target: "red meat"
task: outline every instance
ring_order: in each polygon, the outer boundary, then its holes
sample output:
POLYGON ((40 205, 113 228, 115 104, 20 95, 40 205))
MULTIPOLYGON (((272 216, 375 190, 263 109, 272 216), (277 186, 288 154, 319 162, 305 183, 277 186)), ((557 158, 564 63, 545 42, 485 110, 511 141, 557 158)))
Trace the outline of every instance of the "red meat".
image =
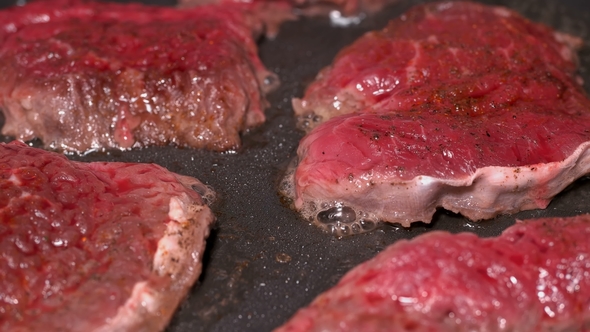
POLYGON ((197 180, 172 173, 156 165, 146 164, 72 162, 60 155, 14 142, 0 146, 0 331, 162 331, 178 305, 200 274, 202 257, 213 216, 204 199, 212 199, 213 192, 197 180))
POLYGON ((482 239, 468 233, 454 235, 444 232, 432 232, 409 241, 403 240, 387 248, 376 257, 355 268, 344 276, 336 286, 319 296, 306 308, 299 310, 294 317, 275 332, 316 331, 499 331, 586 331, 590 326, 590 244, 587 240, 590 235, 590 215, 577 217, 529 220, 508 228, 499 238, 482 239))
POLYGON ((267 71, 258 58, 252 33, 260 29, 260 22, 236 9, 208 6, 187 10, 132 4, 103 3, 79 0, 59 0, 33 3, 20 7, 14 7, 0 12, 0 73, 3 78, 0 88, 0 102, 7 120, 1 133, 25 140, 40 138, 48 148, 73 152, 83 152, 108 148, 125 149, 142 146, 172 144, 180 146, 218 150, 234 149, 240 146, 240 132, 262 123, 265 119, 263 111, 267 103, 262 95, 278 83, 275 76, 267 71))
POLYGON ((429 222, 437 208, 442 207, 476 220, 494 217, 498 214, 545 207, 554 196, 572 182, 590 171, 590 103, 577 79, 574 50, 576 40, 529 21, 507 9, 466 2, 447 2, 418 6, 392 22, 382 31, 369 33, 341 52, 332 66, 323 70, 302 99, 294 102, 298 114, 328 120, 317 127, 299 143, 297 168, 286 181, 296 206, 305 216, 341 234, 362 231, 362 223, 372 224, 380 220, 408 225, 415 221, 429 222))

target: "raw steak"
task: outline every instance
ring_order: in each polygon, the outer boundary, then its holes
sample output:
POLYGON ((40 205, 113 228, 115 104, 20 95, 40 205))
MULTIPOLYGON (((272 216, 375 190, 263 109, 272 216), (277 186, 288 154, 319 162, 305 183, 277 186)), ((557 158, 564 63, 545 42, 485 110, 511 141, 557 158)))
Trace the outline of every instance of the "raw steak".
POLYGON ((529 220, 508 228, 499 238, 481 239, 470 233, 453 234, 437 231, 420 236, 410 241, 404 240, 391 245, 376 257, 353 269, 342 278, 336 286, 319 296, 306 308, 299 310, 291 320, 275 331, 280 332, 309 331, 498 331, 586 331, 590 325, 590 244, 587 240, 590 235, 590 215, 576 217, 529 220))
POLYGON ((213 198, 213 191, 195 179, 172 173, 156 165, 148 164, 72 162, 60 155, 14 142, 0 146, 0 331, 162 331, 175 310, 201 272, 201 260, 209 230, 214 218, 205 201, 213 198))
POLYGON ((277 84, 276 77, 265 69, 259 59, 253 36, 260 28, 261 22, 234 9, 211 5, 187 10, 132 4, 103 3, 79 0, 35 1, 22 7, 14 7, 0 12, 0 73, 3 78, 0 88, 0 101, 7 121, 1 133, 25 140, 40 138, 48 148, 70 152, 83 152, 108 148, 125 149, 142 146, 172 144, 180 146, 218 150, 234 149, 240 146, 240 132, 262 123, 265 119, 263 111, 267 104, 263 95, 277 84))
MULTIPOLYGON (((481 4, 466 2, 444 2, 416 6, 400 17, 393 20, 382 30, 368 33, 338 53, 332 64, 321 71, 314 82, 308 87, 303 98, 292 100, 297 116, 315 116, 317 121, 322 122, 335 116, 367 109, 389 111, 396 109, 409 110, 427 102, 435 106, 442 103, 448 108, 469 108, 470 104, 462 105, 458 103, 464 100, 474 103, 491 92, 501 90, 497 100, 489 100, 495 104, 508 103, 519 97, 516 92, 533 97, 540 92, 549 92, 560 87, 560 82, 536 82, 544 78, 538 76, 547 71, 543 81, 551 81, 553 75, 580 89, 572 82, 577 62, 575 51, 582 41, 574 37, 556 32, 545 26, 531 22, 506 8, 485 6, 481 4), (504 88, 508 79, 526 73, 524 78, 504 88)), ((487 106, 476 103, 481 108, 487 106)))
POLYGON ((554 195, 590 170, 590 103, 576 77, 574 46, 580 41, 529 21, 508 9, 465 2, 447 2, 418 6, 392 22, 383 31, 369 33, 341 52, 332 66, 322 71, 307 91, 304 100, 293 102, 299 115, 311 112, 322 120, 330 119, 317 127, 299 143, 297 168, 286 179, 283 190, 294 199, 294 205, 308 218, 340 234, 364 231, 380 220, 408 225, 415 221, 429 222, 439 206, 475 220, 491 218, 500 213, 512 213, 527 209, 545 208, 554 195))

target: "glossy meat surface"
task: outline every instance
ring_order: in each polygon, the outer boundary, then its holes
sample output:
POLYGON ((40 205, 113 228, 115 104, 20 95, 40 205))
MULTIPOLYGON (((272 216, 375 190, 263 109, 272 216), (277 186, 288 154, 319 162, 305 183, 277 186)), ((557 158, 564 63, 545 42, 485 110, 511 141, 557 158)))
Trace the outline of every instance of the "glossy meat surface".
POLYGON ((0 100, 6 119, 2 133, 24 140, 40 138, 48 148, 73 152, 83 152, 108 148, 126 149, 136 147, 171 144, 188 147, 226 150, 240 147, 240 132, 262 123, 265 119, 263 111, 267 104, 263 95, 277 84, 276 77, 265 69, 258 57, 253 35, 259 31, 261 23, 235 9, 209 6, 186 10, 135 4, 121 4, 71 0, 60 0, 52 2, 36 2, 20 7, 13 7, 0 12, 0 72, 4 78, 0 86, 0 100))
POLYGON ((317 297, 308 307, 298 311, 292 319, 275 331, 475 331, 584 331, 590 328, 590 246, 587 239, 590 234, 590 215, 568 218, 552 218, 523 221, 509 228, 500 237, 483 239, 469 233, 452 234, 439 231, 426 234, 409 241, 405 240, 393 244, 374 258, 353 269, 342 278, 336 286, 317 297))
POLYGON ((212 199, 213 191, 195 179, 175 174, 153 164, 106 163, 83 163, 69 161, 61 155, 29 147, 17 141, 0 145, 0 291, 0 331, 161 331, 200 273, 202 255, 213 216, 203 199, 212 199))
POLYGON ((358 111, 371 112, 432 112, 476 116, 480 114, 496 113, 517 101, 526 100, 538 101, 559 99, 580 92, 581 88, 576 84, 574 76, 577 60, 574 48, 580 46, 581 40, 567 35, 557 33, 545 26, 533 23, 509 9, 459 1, 438 3, 416 6, 401 16, 390 21, 384 29, 367 33, 352 44, 339 52, 331 65, 323 69, 305 92, 304 98, 292 101, 298 116, 314 115, 324 121, 336 116, 358 111))
POLYGON ((465 2, 449 2, 418 6, 392 22, 382 31, 369 33, 341 52, 332 66, 323 70, 308 89, 303 100, 294 100, 297 113, 325 121, 312 130, 300 143, 298 150, 298 165, 288 180, 295 206, 306 216, 338 233, 360 232, 359 225, 363 220, 397 222, 406 226, 415 221, 429 222, 437 208, 442 207, 475 220, 490 218, 499 214, 546 207, 551 198, 576 179, 589 172, 590 103, 576 77, 574 46, 580 41, 533 23, 506 9, 465 2), (351 218, 326 220, 319 217, 322 213, 344 208, 353 209, 351 218))

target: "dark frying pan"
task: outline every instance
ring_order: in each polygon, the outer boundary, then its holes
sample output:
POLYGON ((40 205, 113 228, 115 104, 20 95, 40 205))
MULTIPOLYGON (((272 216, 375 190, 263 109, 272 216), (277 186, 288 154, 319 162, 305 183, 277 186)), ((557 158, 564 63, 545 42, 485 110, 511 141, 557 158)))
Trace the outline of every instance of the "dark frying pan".
MULTIPOLYGON (((440 210, 430 225, 418 224, 406 229, 385 225, 370 233, 338 239, 305 222, 283 204, 277 192, 277 183, 288 162, 293 156, 302 133, 295 128, 290 99, 294 96, 301 96, 306 85, 312 80, 319 69, 330 63, 337 51, 367 31, 383 27, 389 18, 397 16, 411 6, 423 1, 399 0, 396 4, 365 20, 360 25, 344 28, 332 27, 327 19, 305 19, 284 24, 276 40, 261 40, 260 51, 263 62, 281 77, 282 86, 268 97, 272 105, 267 111, 268 123, 244 136, 244 147, 235 153, 222 153, 165 147, 150 148, 126 152, 94 153, 83 157, 75 156, 70 158, 85 161, 116 161, 157 163, 175 172, 196 177, 215 188, 221 198, 213 208, 217 216, 217 223, 209 239, 201 277, 174 317, 167 331, 172 332, 217 331, 268 331, 282 324, 299 308, 306 305, 317 295, 335 284, 343 274, 356 265, 372 257, 388 245, 400 239, 413 237, 432 230, 463 231, 473 232, 481 236, 494 236, 513 223, 515 219, 548 216, 567 216, 590 212, 590 178, 582 178, 554 199, 547 209, 528 211, 477 223, 470 222, 460 216, 440 210)), ((530 18, 583 38, 587 43, 580 53, 581 67, 580 73, 586 82, 590 82, 590 5, 587 0, 498 0, 484 2, 513 8, 530 18)), ((174 3, 169 0, 146 0, 145 3, 169 5, 174 3)), ((3 6, 15 3, 4 1, 3 6)), ((9 142, 9 137, 0 137, 9 142)))

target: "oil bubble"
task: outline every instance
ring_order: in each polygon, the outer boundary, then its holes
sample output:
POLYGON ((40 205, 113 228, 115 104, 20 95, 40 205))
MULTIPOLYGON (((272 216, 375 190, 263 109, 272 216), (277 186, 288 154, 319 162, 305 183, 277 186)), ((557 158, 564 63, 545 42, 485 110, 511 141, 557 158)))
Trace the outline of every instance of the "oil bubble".
POLYGON ((309 201, 304 203, 303 209, 310 211, 317 211, 317 206, 315 202, 309 201))
POLYGON ((340 235, 343 236, 350 235, 352 234, 351 229, 349 226, 345 225, 341 225, 340 228, 340 235))
POLYGON ((321 223, 327 224, 332 223, 343 223, 348 224, 356 221, 356 213, 353 209, 349 207, 344 206, 342 207, 333 207, 327 210, 319 212, 317 216, 317 220, 321 223))
POLYGON ((336 229, 336 226, 331 224, 327 225, 326 224, 325 228, 328 232, 328 233, 337 235, 338 233, 336 229))
POLYGON ((372 230, 376 228, 377 225, 376 224, 374 221, 366 219, 362 219, 359 221, 360 227, 364 233, 372 230))
POLYGON ((280 193, 286 198, 283 202, 290 207, 298 210, 304 220, 322 229, 327 232, 336 236, 344 236, 368 232, 376 229, 380 221, 372 214, 357 208, 353 205, 349 205, 345 202, 337 200, 310 200, 303 198, 303 201, 299 207, 294 206, 296 199, 295 171, 299 160, 296 156, 290 163, 282 179, 278 184, 280 193))

